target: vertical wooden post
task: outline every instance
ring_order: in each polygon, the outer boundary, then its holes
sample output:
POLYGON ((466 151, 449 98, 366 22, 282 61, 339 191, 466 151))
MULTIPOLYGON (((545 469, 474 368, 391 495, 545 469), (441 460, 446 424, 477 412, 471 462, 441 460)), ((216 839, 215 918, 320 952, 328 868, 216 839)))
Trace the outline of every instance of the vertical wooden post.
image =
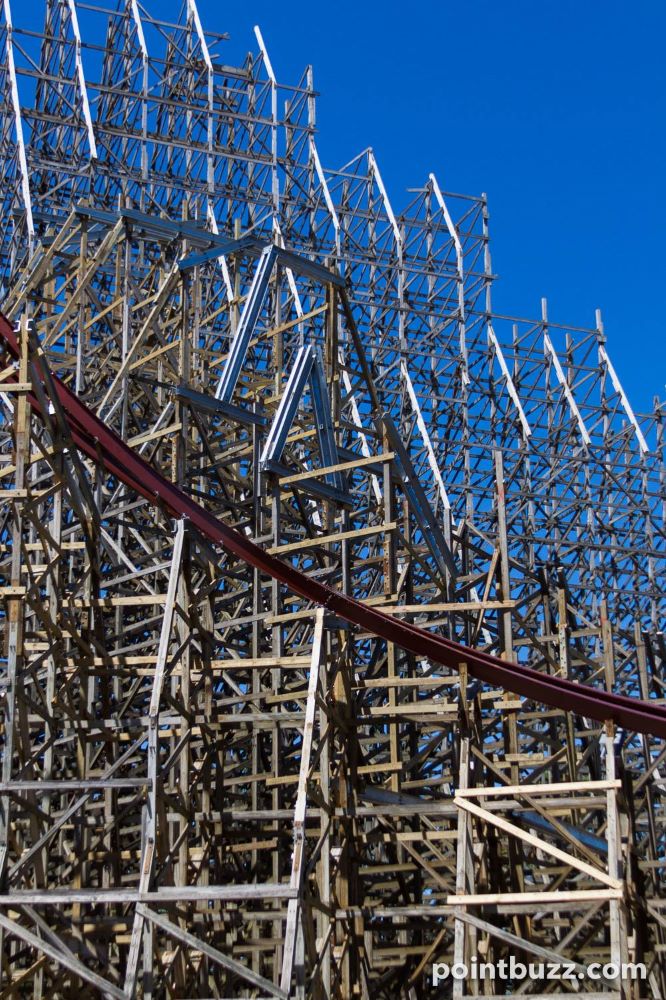
MULTIPOLYGON (((618 788, 612 787, 607 790, 607 831, 608 853, 608 875, 621 881, 624 876, 624 869, 618 807, 618 788)), ((609 903, 609 919, 611 962, 620 967, 628 961, 626 916, 623 899, 612 899, 609 903)), ((610 721, 605 724, 604 738, 606 767, 606 780, 615 782, 616 777, 616 768, 614 738, 615 734, 615 725, 610 721)), ((623 999, 626 995, 626 990, 622 979, 618 979, 619 994, 623 999)))
MULTIPOLYGON (((456 863, 455 890, 457 896, 468 894, 472 891, 473 872, 470 837, 471 833, 470 827, 471 819, 466 810, 458 809, 457 818, 456 863)), ((460 738, 460 759, 458 773, 458 788, 464 790, 469 787, 470 737, 466 735, 460 738)), ((467 956, 466 949, 466 923, 457 917, 454 924, 454 964, 466 963, 467 956)), ((464 981, 456 978, 453 982, 453 996, 456 1000, 464 996, 464 981)), ((461 905, 460 909, 465 912, 467 908, 461 905)))

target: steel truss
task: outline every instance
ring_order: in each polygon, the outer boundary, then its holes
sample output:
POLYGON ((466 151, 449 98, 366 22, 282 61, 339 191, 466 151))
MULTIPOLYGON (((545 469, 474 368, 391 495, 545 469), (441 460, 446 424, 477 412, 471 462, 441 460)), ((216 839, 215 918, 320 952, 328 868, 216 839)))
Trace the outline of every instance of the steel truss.
MULTIPOLYGON (((432 173, 406 206, 394 210, 372 150, 335 171, 321 164, 316 147, 316 103, 311 69, 292 87, 277 82, 262 36, 242 66, 225 65, 225 36, 204 32, 193 0, 171 24, 154 18, 132 0, 112 12, 70 0, 46 0, 43 33, 23 31, 4 0, 1 47, 3 201, 0 228, 3 312, 17 324, 20 352, 0 361, 3 617, 0 878, 1 985, 8 995, 426 997, 431 963, 518 955, 526 961, 645 962, 647 983, 579 981, 583 996, 665 996, 663 740, 475 680, 470 657, 449 669, 346 621, 247 562, 233 557, 123 478, 104 452, 83 454, 45 366, 152 466, 219 520, 320 583, 444 637, 554 676, 646 700, 663 700, 664 469, 662 404, 648 417, 634 415, 611 360, 600 317, 591 331, 559 327, 543 315, 535 322, 494 315, 486 199, 447 193, 432 173)), ((452 985, 454 996, 502 993, 472 978, 452 985)), ((514 989, 532 996, 563 991, 561 984, 530 982, 514 989)))

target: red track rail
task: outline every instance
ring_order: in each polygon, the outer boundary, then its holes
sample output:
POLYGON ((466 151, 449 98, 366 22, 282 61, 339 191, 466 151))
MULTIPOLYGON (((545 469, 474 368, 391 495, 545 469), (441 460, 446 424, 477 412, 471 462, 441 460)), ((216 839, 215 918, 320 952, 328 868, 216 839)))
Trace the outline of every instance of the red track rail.
MULTIPOLYGON (((292 592, 330 610, 346 621, 416 654, 456 670, 465 662, 471 675, 483 682, 506 689, 529 699, 599 721, 612 720, 625 729, 666 738, 666 708, 653 702, 610 693, 546 674, 461 645, 406 622, 400 621, 311 579, 293 567, 265 551, 235 530, 225 525, 170 482, 127 446, 118 435, 100 420, 58 379, 51 375, 53 386, 68 421, 72 438, 76 446, 93 461, 102 460, 106 470, 147 500, 157 502, 175 517, 186 518, 209 540, 287 586, 292 592)), ((0 313, 0 340, 14 358, 19 358, 18 342, 10 323, 0 313)), ((27 394, 31 408, 41 416, 41 406, 35 394, 27 394)), ((38 377, 42 377, 40 359, 35 366, 38 377)))

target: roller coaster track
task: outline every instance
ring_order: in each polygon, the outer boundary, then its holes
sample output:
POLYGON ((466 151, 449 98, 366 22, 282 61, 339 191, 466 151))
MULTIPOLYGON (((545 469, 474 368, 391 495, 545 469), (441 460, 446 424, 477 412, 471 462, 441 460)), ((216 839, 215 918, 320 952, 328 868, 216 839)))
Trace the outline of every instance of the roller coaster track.
MULTIPOLYGON (((102 421, 61 381, 50 373, 43 354, 37 351, 32 364, 33 378, 38 379, 46 395, 64 416, 73 444, 92 461, 103 461, 105 470, 150 502, 158 504, 176 518, 186 518, 205 538, 283 584, 293 592, 373 635, 394 643, 414 654, 455 670, 464 662, 470 675, 485 683, 506 689, 525 698, 602 722, 610 720, 625 729, 666 738, 666 708, 654 702, 616 694, 590 687, 492 656, 431 633, 410 623, 397 621, 380 611, 317 582, 271 554, 216 518, 142 459, 109 427, 102 421)), ((0 341, 15 360, 19 355, 18 341, 9 321, 0 314, 0 341)), ((38 416, 44 415, 38 392, 29 392, 29 405, 38 416)), ((15 374, 6 381, 19 381, 15 374)))

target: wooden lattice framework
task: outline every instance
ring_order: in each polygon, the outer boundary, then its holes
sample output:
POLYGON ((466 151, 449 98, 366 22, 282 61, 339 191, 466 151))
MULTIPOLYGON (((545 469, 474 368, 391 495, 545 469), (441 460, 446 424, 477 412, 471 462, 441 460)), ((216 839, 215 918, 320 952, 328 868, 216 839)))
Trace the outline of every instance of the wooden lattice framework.
MULTIPOLYGON (((394 213, 372 152, 336 172, 322 168, 316 151, 312 73, 293 89, 278 85, 264 46, 240 68, 223 65, 190 0, 177 27, 159 23, 131 2, 106 16, 106 50, 88 74, 83 7, 49 0, 34 99, 20 103, 35 40, 13 25, 4 6, 2 309, 17 326, 21 352, 0 362, 0 455, 3 628, 0 818, 0 986, 6 995, 427 997, 431 962, 524 956, 526 961, 645 962, 647 982, 579 982, 583 996, 664 996, 663 739, 591 720, 473 680, 465 659, 449 670, 356 628, 230 554, 110 473, 103 453, 82 455, 52 384, 34 375, 43 364, 144 459, 218 518, 319 582, 460 642, 592 687, 653 701, 663 698, 663 411, 636 418, 612 367, 602 327, 581 332, 534 323, 493 316, 486 200, 442 193, 434 174, 402 213, 394 213)), ((471 979, 450 984, 455 995, 495 995, 497 987, 471 979)), ((513 985, 528 995, 565 991, 560 983, 513 985)))

